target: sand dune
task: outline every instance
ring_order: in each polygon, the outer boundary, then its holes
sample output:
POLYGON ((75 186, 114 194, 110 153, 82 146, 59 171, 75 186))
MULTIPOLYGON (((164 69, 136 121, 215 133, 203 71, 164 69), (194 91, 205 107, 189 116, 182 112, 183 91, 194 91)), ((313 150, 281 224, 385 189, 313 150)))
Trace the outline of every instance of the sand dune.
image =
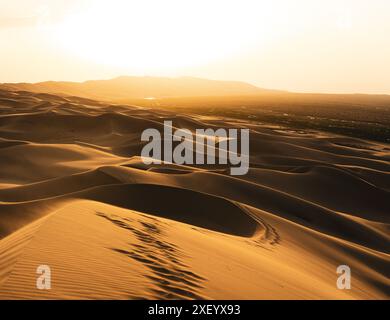
POLYGON ((25 299, 33 298, 44 299, 362 299, 388 299, 390 295, 389 267, 390 145, 322 132, 293 130, 249 121, 186 114, 180 115, 171 111, 123 105, 112 105, 83 98, 57 96, 52 94, 1 90, 0 98, 0 298, 25 299), (197 128, 246 127, 251 129, 251 167, 248 175, 236 177, 228 175, 228 168, 220 165, 190 166, 172 164, 146 165, 141 161, 140 133, 147 128, 163 129, 163 120, 172 120, 175 127, 193 130, 197 128), (52 289, 47 291, 36 289, 36 267, 48 264, 52 270, 52 289), (336 286, 338 265, 349 265, 352 271, 352 290, 339 290, 336 286))

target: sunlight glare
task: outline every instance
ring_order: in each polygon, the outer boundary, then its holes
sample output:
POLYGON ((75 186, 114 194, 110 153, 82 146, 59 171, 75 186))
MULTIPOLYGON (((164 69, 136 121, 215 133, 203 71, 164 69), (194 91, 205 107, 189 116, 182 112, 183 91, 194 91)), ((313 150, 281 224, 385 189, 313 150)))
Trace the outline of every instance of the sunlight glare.
POLYGON ((123 68, 130 68, 134 71, 154 72, 166 69, 194 66, 233 55, 238 52, 242 52, 253 43, 253 39, 264 40, 273 33, 270 27, 269 0, 245 1, 241 2, 235 1, 204 1, 162 0, 130 1, 116 0, 114 1, 94 1, 82 11, 68 16, 55 30, 55 38, 70 52, 80 57, 94 61, 98 63, 123 68))

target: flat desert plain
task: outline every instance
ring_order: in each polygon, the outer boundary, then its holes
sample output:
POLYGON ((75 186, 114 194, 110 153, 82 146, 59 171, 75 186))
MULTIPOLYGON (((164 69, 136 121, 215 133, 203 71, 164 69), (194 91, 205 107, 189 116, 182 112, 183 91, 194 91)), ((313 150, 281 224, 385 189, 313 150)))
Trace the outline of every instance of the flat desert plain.
POLYGON ((157 108, 104 103, 87 99, 24 91, 1 90, 0 98, 0 299, 388 299, 390 294, 389 274, 390 148, 387 143, 312 129, 295 130, 250 119, 241 119, 213 114, 204 115, 157 108), (228 167, 179 165, 171 163, 145 165, 140 158, 143 143, 140 139, 142 131, 148 128, 163 130, 163 120, 172 120, 175 128, 250 128, 250 170, 246 176, 230 176, 228 167), (43 264, 51 269, 51 290, 37 289, 37 268, 43 264), (351 271, 351 289, 341 290, 337 287, 337 267, 347 265, 351 271))

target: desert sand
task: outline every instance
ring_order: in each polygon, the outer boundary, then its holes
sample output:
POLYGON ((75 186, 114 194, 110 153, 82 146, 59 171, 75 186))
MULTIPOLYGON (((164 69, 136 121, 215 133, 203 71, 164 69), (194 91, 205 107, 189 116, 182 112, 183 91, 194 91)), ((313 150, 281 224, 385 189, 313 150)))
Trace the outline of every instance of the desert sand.
POLYGON ((388 299, 390 295, 389 232, 390 148, 387 144, 311 130, 297 131, 250 121, 176 113, 172 111, 98 102, 84 98, 66 97, 50 94, 0 90, 0 299, 388 299), (228 174, 228 168, 217 166, 182 166, 174 164, 146 165, 141 161, 141 131, 147 128, 161 129, 164 120, 172 120, 175 128, 223 128, 237 127, 250 129, 250 171, 246 176, 233 177, 228 174), (50 265, 52 274, 52 290, 37 290, 36 284, 38 265, 50 265), (348 265, 352 272, 352 290, 339 290, 336 285, 337 277, 336 269, 340 265, 348 265))

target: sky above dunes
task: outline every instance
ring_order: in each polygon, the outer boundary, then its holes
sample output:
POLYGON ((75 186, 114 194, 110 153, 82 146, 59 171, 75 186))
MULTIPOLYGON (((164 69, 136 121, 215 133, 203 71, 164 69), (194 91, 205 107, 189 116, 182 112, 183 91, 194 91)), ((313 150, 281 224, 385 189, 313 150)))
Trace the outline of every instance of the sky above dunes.
POLYGON ((345 92, 390 93, 390 2, 386 0, 198 0, 145 0, 141 1, 125 0, 0 0, 0 82, 35 82, 49 80, 65 80, 78 81, 109 78, 120 75, 193 76, 215 79, 245 81, 262 87, 305 92, 345 92))

